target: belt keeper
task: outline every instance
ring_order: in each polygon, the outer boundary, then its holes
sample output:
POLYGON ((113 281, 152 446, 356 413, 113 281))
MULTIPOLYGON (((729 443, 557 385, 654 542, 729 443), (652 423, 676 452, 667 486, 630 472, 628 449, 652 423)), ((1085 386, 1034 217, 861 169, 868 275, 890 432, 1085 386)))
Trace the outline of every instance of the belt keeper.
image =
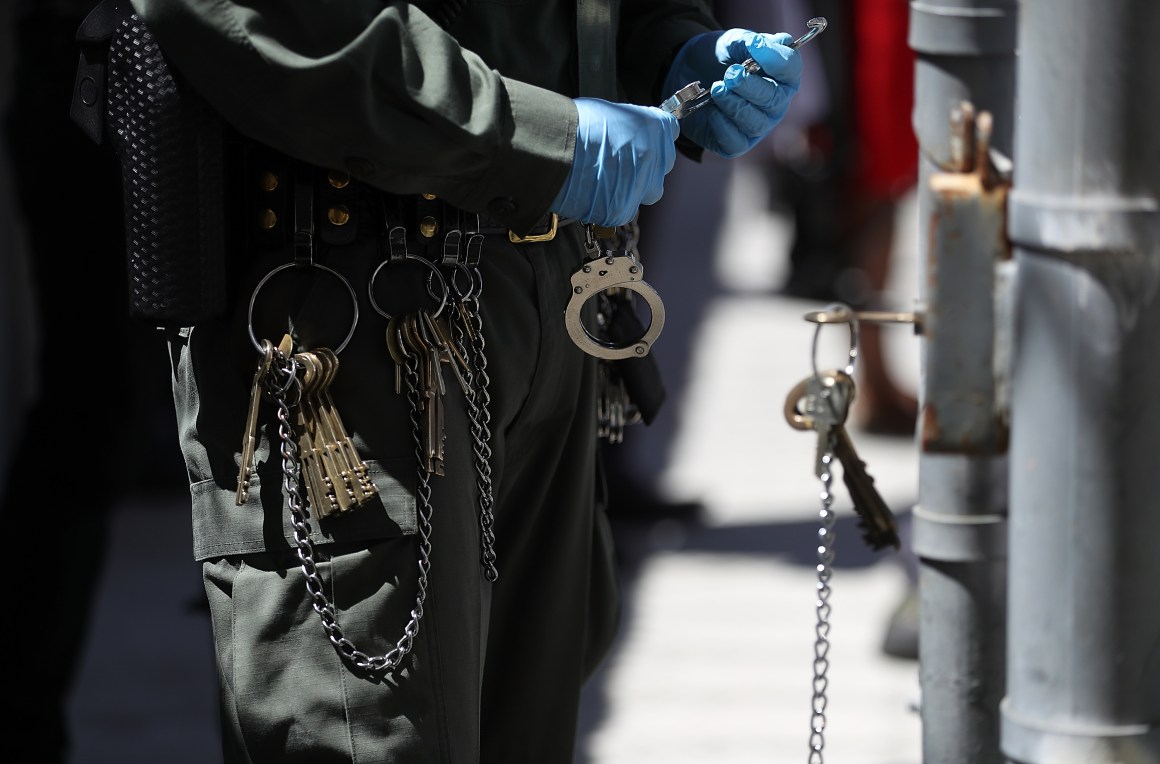
POLYGON ((466 248, 466 255, 463 263, 470 268, 476 268, 479 264, 481 257, 484 240, 484 236, 479 233, 473 233, 469 236, 466 248))
POLYGON ((315 248, 314 235, 314 207, 313 202, 314 192, 313 181, 309 170, 303 170, 304 177, 296 178, 295 185, 294 214, 294 261, 296 265, 312 265, 314 261, 315 248))
POLYGON ((392 262, 398 262, 406 259, 408 255, 406 237, 406 230, 404 226, 396 226, 389 229, 388 236, 388 248, 389 246, 388 259, 392 262))
POLYGON ((460 261, 463 232, 457 228, 447 231, 444 237, 443 245, 442 264, 447 266, 451 266, 460 261))

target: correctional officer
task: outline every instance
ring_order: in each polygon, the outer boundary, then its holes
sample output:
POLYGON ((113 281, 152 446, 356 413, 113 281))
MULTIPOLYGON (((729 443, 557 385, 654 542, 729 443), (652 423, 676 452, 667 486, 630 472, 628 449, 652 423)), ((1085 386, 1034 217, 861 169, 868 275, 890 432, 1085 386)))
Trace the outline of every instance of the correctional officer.
MULTIPOLYGON (((775 128, 797 89, 802 65, 788 35, 724 29, 694 0, 424 0, 131 0, 178 82, 225 121, 224 308, 167 316, 178 422, 193 498, 195 555, 201 562, 213 620, 227 762, 571 762, 581 687, 611 645, 619 607, 606 520, 595 508, 596 362, 567 335, 564 318, 575 274, 593 255, 597 228, 629 224, 642 204, 657 203, 678 150, 738 157, 775 128), (335 486, 308 458, 326 459, 340 419, 368 476, 336 506, 335 486), (712 90, 711 103, 680 121, 656 105, 693 80, 712 90), (261 383, 253 478, 240 492, 247 413, 257 378, 261 383), (319 347, 338 350, 326 388, 331 409, 309 396, 304 367, 325 378, 319 347), (457 332, 462 364, 448 347, 423 355, 442 328, 457 332), (751 57, 764 71, 748 74, 740 64, 751 57), (446 385, 433 393, 437 367, 446 385)), ((159 200, 187 189, 149 178, 159 200)))

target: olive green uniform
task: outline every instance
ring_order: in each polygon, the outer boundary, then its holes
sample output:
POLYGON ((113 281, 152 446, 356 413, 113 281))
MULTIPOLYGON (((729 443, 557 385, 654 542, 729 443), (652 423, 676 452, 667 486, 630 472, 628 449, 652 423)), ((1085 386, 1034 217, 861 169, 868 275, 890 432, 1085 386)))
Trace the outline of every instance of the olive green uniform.
MULTIPOLYGON (((193 497, 195 557, 203 562, 220 674, 224 745, 228 762, 427 762, 566 763, 572 760, 580 688, 609 648, 619 608, 607 524, 595 501, 595 361, 572 344, 563 325, 572 274, 584 259, 583 227, 567 224, 550 242, 513 244, 506 236, 486 236, 480 266, 487 363, 498 580, 491 584, 480 572, 480 527, 472 429, 461 392, 450 379, 446 399, 446 475, 431 477, 430 583, 411 652, 393 672, 353 669, 330 642, 305 588, 285 496, 274 406, 263 404, 255 484, 244 507, 234 504, 242 431, 257 354, 246 328, 285 292, 283 275, 273 277, 248 304, 261 278, 286 261, 285 253, 233 252, 236 295, 228 315, 171 332, 175 401, 193 497)), ((669 1, 471 0, 445 31, 416 5, 368 0, 132 0, 176 70, 242 135, 316 167, 346 171, 361 186, 402 202, 424 193, 524 234, 543 216, 570 168, 577 117, 571 97, 610 87, 610 63, 619 60, 615 87, 624 101, 659 104, 658 84, 675 49, 687 38, 717 25, 698 3, 669 1), (586 46, 577 51, 577 18, 586 46)), ((343 517, 310 520, 319 572, 343 633, 361 652, 380 656, 395 647, 415 605, 423 509, 409 400, 394 391, 395 367, 384 340, 385 320, 370 302, 367 286, 383 260, 382 241, 365 215, 359 235, 340 246, 319 246, 317 260, 353 284, 354 299, 339 280, 321 269, 294 319, 299 345, 337 347, 355 325, 331 390, 337 409, 371 471, 379 497, 343 517)), ((405 283, 406 263, 385 268, 376 304, 394 303, 405 283)), ((429 255, 421 236, 410 230, 411 251, 429 255)))

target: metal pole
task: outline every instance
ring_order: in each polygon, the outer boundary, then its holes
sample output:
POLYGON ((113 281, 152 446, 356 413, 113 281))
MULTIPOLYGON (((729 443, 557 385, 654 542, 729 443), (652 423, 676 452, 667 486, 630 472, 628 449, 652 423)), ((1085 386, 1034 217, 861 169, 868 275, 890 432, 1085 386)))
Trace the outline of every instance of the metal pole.
POLYGON ((1160 104, 1160 4, 1152 0, 1026 0, 1022 12, 1018 72, 1021 116, 1016 128, 1014 184, 1009 203, 1010 235, 1017 265, 1015 359, 1012 387, 1011 496, 1008 691, 1002 707, 1002 750, 1016 763, 1160 762, 1160 501, 1153 481, 1160 473, 1160 400, 1154 397, 1160 366, 1160 104))
MULTIPOLYGON (((1003 761, 999 746, 998 706, 1004 691, 1006 571, 1006 457, 983 449, 959 454, 924 452, 919 455, 919 505, 914 509, 913 546, 919 558, 919 649, 923 734, 923 760, 929 764, 986 764, 1003 761)), ((1014 0, 924 0, 910 3, 910 45, 917 52, 914 124, 920 147, 918 214, 924 225, 933 225, 934 200, 929 184, 932 174, 954 170, 950 114, 965 100, 993 117, 992 147, 1010 157, 1014 117, 1015 58, 1018 3, 1014 0)), ((919 237, 920 280, 919 299, 928 311, 935 310, 943 324, 967 322, 963 304, 931 305, 929 284, 931 237, 924 228, 919 237)), ((993 342, 994 321, 970 328, 983 343, 993 342)), ((930 335, 922 343, 922 370, 927 377, 927 353, 944 338, 930 335)), ((932 415, 925 389, 938 380, 926 379, 919 389, 924 416, 932 415)), ((963 252, 964 257, 991 257, 990 253, 963 252)), ((989 302, 993 294, 973 295, 989 302)))

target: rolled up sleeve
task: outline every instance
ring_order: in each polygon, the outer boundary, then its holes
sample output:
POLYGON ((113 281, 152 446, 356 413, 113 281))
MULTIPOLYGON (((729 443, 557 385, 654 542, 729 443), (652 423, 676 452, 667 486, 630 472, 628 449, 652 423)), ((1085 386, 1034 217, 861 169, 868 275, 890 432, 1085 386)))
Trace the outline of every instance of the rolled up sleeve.
POLYGON ((469 211, 485 212, 520 232, 541 218, 566 176, 572 160, 577 117, 571 98, 499 75, 411 4, 363 0, 131 0, 136 11, 157 38, 173 67, 239 132, 298 159, 327 168, 344 169, 364 182, 393 193, 432 193, 469 211))

